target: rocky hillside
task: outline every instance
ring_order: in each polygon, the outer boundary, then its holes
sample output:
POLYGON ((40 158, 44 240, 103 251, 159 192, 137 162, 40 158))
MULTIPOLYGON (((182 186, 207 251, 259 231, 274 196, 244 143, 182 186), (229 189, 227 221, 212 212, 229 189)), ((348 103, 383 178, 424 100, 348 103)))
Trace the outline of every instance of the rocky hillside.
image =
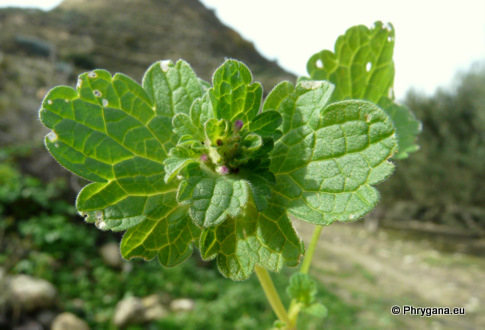
POLYGON ((214 70, 227 57, 239 59, 247 63, 255 75, 255 79, 262 82, 266 91, 283 79, 294 80, 294 76, 286 72, 275 63, 267 60, 259 54, 251 43, 241 38, 239 34, 221 23, 212 12, 196 0, 65 0, 61 5, 49 12, 21 9, 0 9, 0 147, 34 142, 40 144, 45 131, 37 121, 37 111, 41 100, 50 87, 60 84, 75 85, 76 78, 79 73, 95 68, 104 68, 112 72, 123 72, 140 81, 144 72, 150 64, 158 60, 185 58, 202 78, 209 80, 214 70))

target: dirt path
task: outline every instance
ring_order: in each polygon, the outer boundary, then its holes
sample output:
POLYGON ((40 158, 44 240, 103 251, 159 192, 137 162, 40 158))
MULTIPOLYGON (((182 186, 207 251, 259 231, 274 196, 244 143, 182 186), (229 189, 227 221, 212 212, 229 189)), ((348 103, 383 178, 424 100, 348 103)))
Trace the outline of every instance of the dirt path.
MULTIPOLYGON (((360 307, 362 311, 359 316, 362 328, 465 329, 485 329, 485 259, 460 253, 438 252, 429 240, 409 240, 400 232, 381 229, 376 233, 369 233, 362 224, 335 224, 323 230, 313 263, 312 274, 319 279, 332 291, 341 297, 348 303, 360 307), (424 317, 407 315, 393 316, 390 309, 395 305, 411 305, 417 307, 466 307, 466 316, 438 316, 424 317)), ((306 242, 310 239, 314 227, 300 222, 296 226, 306 242)))

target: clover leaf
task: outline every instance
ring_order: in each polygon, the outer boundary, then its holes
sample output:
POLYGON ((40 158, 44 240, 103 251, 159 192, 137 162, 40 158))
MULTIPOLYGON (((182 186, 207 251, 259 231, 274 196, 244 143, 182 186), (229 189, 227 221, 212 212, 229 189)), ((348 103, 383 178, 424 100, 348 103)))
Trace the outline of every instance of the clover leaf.
POLYGON ((393 56, 395 32, 391 24, 385 25, 381 22, 376 22, 371 29, 363 25, 355 26, 347 30, 345 34, 338 37, 334 53, 328 50, 324 50, 313 55, 307 63, 307 69, 311 80, 325 80, 335 84, 335 91, 332 97, 332 102, 350 99, 361 99, 375 103, 386 111, 391 118, 396 128, 399 148, 395 158, 406 158, 410 152, 416 152, 419 148, 415 141, 417 135, 421 130, 421 124, 407 107, 398 104, 394 101, 393 84, 395 74, 393 56))

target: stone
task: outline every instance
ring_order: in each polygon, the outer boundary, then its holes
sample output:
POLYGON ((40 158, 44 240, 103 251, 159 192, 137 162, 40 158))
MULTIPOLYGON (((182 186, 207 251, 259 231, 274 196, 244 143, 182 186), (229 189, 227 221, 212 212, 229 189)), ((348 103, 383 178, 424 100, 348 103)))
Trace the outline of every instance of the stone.
POLYGON ((124 327, 131 324, 139 324, 145 322, 145 308, 143 304, 141 299, 137 297, 130 297, 124 299, 119 302, 116 307, 113 318, 113 322, 115 326, 120 327, 124 327))
POLYGON ((144 317, 147 322, 163 319, 165 317, 169 314, 168 310, 162 305, 161 304, 157 304, 146 309, 145 312, 144 317))
POLYGON ((100 248, 100 252, 101 256, 106 264, 111 267, 119 269, 121 269, 125 263, 122 257, 121 256, 118 244, 114 243, 107 243, 100 248))
POLYGON ((57 296, 57 290, 51 283, 42 279, 38 279, 27 275, 15 275, 9 279, 9 299, 10 303, 14 308, 18 308, 20 310, 28 312, 40 309, 45 309, 51 307, 55 304, 57 296))
POLYGON ((181 299, 177 299, 173 300, 170 304, 170 310, 174 312, 189 312, 193 310, 195 306, 195 304, 194 300, 187 298, 183 298, 181 299))
POLYGON ((168 315, 168 311, 164 305, 164 300, 166 300, 166 296, 159 294, 153 294, 142 299, 142 303, 145 309, 145 321, 153 321, 161 319, 168 315))
POLYGON ((54 319, 52 323, 51 330, 90 330, 89 325, 83 320, 73 314, 68 312, 65 312, 60 314, 54 319))

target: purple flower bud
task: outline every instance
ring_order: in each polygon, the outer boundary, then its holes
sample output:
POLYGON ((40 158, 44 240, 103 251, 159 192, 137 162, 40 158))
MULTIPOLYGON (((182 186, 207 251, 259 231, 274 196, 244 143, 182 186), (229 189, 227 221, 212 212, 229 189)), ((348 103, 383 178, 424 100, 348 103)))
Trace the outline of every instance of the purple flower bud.
POLYGON ((225 175, 229 174, 230 171, 228 167, 226 166, 219 166, 221 167, 217 167, 219 168, 217 169, 220 174, 225 175))
POLYGON ((209 161, 207 160, 209 160, 207 155, 205 154, 204 154, 200 156, 200 160, 205 163, 209 161))
POLYGON ((235 131, 238 132, 241 130, 244 125, 243 121, 238 119, 238 120, 235 121, 234 126, 235 131))

